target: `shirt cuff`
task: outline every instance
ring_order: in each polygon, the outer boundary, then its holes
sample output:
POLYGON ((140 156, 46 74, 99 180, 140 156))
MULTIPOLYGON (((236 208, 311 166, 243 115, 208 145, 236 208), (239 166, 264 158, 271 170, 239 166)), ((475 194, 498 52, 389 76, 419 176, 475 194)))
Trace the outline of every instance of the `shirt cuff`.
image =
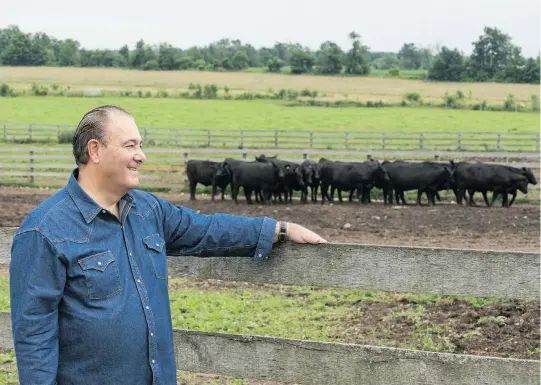
POLYGON ((277 220, 268 217, 264 217, 263 221, 260 234, 259 239, 257 243, 254 256, 256 258, 267 259, 271 252, 273 246, 273 242, 275 235, 277 220))

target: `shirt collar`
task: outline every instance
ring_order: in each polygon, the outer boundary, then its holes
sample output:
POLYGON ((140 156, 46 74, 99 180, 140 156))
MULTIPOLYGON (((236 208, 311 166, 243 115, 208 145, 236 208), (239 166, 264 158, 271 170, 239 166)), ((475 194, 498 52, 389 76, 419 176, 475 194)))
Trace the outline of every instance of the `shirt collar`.
MULTIPOLYGON (((78 181, 79 169, 75 168, 71 174, 67 186, 68 192, 88 225, 96 217, 103 208, 91 197, 83 190, 78 181)), ((120 199, 130 203, 135 204, 135 197, 129 192, 120 199)))

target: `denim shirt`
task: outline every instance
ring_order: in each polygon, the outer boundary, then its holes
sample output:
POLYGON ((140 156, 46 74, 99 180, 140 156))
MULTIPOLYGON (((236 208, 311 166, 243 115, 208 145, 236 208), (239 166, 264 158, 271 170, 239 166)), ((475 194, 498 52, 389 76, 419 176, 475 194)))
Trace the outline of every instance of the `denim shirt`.
POLYGON ((224 214, 204 215, 187 208, 176 206, 152 194, 135 189, 124 196, 119 203, 120 219, 100 206, 84 192, 77 181, 78 170, 74 169, 67 185, 37 207, 26 217, 13 239, 10 269, 10 291, 13 338, 21 385, 113 384, 118 385, 173 385, 177 383, 168 287, 166 255, 215 256, 239 256, 263 258, 271 253, 276 223, 272 218, 252 218, 224 214))

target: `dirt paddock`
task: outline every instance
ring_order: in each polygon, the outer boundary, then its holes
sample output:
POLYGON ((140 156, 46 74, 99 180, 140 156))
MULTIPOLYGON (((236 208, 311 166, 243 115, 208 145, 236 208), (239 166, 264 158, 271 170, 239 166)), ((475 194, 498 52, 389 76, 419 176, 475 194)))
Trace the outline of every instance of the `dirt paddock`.
MULTIPOLYGON (((385 206, 379 201, 365 206, 358 203, 312 204, 302 204, 296 200, 292 204, 250 205, 243 201, 236 205, 226 197, 226 201, 210 201, 208 196, 198 196, 197 201, 189 201, 188 194, 180 193, 155 193, 176 204, 198 210, 205 214, 224 213, 253 216, 270 216, 275 218, 298 223, 318 233, 331 242, 345 242, 369 244, 421 246, 534 252, 539 252, 540 223, 540 213, 538 205, 516 204, 507 209, 500 206, 486 207, 481 203, 476 207, 461 206, 454 204, 392 206, 385 206)), ((34 207, 57 191, 53 189, 0 188, 0 226, 19 226, 24 218, 34 207)))

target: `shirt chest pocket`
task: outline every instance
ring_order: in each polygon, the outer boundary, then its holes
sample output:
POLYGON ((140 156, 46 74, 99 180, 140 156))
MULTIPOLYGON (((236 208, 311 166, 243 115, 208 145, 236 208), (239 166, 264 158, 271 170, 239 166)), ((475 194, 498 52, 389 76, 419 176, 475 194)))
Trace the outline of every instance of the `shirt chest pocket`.
POLYGON ((121 292, 120 274, 118 266, 114 256, 110 251, 95 254, 81 259, 77 262, 81 267, 85 275, 85 278, 88 291, 89 299, 94 300, 100 300, 109 298, 121 292))
POLYGON ((147 255, 151 262, 153 267, 154 272, 156 277, 160 279, 165 279, 167 274, 167 270, 166 253, 164 248, 165 242, 159 234, 154 234, 143 238, 143 242, 145 246, 147 255))

